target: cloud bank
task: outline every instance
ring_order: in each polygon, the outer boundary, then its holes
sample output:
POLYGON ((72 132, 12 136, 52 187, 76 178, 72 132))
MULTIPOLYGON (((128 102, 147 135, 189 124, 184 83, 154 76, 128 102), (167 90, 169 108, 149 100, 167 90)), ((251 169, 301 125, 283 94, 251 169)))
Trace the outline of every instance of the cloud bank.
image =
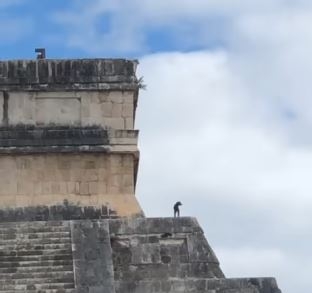
MULTIPOLYGON (((293 140, 297 125, 292 125, 293 120, 301 119, 301 113, 297 111, 295 119, 285 112, 284 100, 265 97, 261 98, 261 91, 249 84, 250 76, 245 77, 245 70, 231 60, 232 54, 225 51, 203 51, 188 53, 166 53, 147 56, 141 59, 139 75, 144 75, 145 82, 148 86, 147 91, 141 92, 138 110, 137 125, 141 132, 141 162, 137 194, 148 216, 170 215, 173 201, 180 200, 184 203, 183 214, 198 217, 221 260, 221 264, 228 276, 255 276, 273 275, 277 277, 282 288, 286 288, 290 292, 304 292, 306 287, 312 285, 307 279, 305 284, 301 280, 288 279, 295 270, 302 271, 301 262, 312 261, 308 249, 311 238, 312 183, 309 175, 312 171, 312 150, 310 146, 293 140), (285 265, 289 260, 292 266, 285 265)), ((302 101, 297 100, 299 109, 302 101)), ((293 99, 289 95, 285 99, 293 99)))

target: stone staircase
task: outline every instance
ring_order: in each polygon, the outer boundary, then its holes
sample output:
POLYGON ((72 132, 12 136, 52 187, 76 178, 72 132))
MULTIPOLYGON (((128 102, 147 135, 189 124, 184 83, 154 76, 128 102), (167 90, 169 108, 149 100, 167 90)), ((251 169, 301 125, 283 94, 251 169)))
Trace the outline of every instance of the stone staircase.
POLYGON ((0 292, 13 293, 13 292, 46 293, 71 293, 75 292, 72 249, 70 227, 70 223, 65 221, 52 221, 48 222, 32 222, 31 226, 28 222, 11 223, 0 223, 0 292))

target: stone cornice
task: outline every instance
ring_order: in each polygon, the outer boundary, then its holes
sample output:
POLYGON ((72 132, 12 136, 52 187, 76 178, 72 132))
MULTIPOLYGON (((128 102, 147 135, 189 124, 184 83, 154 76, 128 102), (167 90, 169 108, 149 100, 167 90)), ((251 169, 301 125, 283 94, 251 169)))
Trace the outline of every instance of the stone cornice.
POLYGON ((75 59, 69 60, 47 59, 39 60, 26 60, 0 61, 0 90, 33 91, 89 90, 138 90, 138 81, 135 74, 138 61, 134 60, 118 59, 75 59))

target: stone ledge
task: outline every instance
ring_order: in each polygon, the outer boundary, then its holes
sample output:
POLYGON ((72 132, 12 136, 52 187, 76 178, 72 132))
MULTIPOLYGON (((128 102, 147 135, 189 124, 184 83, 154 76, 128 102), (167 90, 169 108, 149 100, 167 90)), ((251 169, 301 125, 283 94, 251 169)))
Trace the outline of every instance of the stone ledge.
POLYGON ((0 222, 10 222, 33 221, 48 221, 71 220, 91 219, 116 218, 116 212, 105 206, 100 207, 88 206, 81 206, 70 204, 65 201, 61 204, 52 206, 36 206, 9 208, 4 208, 0 209, 0 222))
POLYGON ((62 90, 76 89, 74 90, 85 89, 138 89, 138 84, 135 73, 138 62, 136 60, 116 59, 77 59, 67 60, 45 59, 39 60, 26 60, 0 61, 0 90, 53 90, 57 89, 62 90))
POLYGON ((103 152, 115 151, 119 152, 128 151, 128 152, 137 151, 137 145, 138 131, 134 130, 117 130, 107 129, 97 126, 80 127, 62 126, 54 126, 40 127, 29 125, 18 125, 20 126, 0 127, 0 153, 20 153, 38 152, 40 153, 48 151, 55 152, 70 152, 68 151, 90 152, 105 151, 103 152))
POLYGON ((171 218, 141 218, 131 219, 127 218, 121 219, 114 221, 110 221, 110 230, 112 234, 120 235, 135 234, 173 233, 191 233, 198 232, 203 233, 203 232, 196 218, 190 217, 183 217, 175 218, 169 217, 171 218))

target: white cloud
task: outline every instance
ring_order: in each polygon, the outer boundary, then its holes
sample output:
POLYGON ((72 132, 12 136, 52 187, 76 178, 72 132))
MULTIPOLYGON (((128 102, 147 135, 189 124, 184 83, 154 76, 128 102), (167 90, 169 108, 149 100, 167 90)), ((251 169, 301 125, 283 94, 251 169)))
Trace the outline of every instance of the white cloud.
MULTIPOLYGON (((292 2, 283 0, 271 1, 267 0, 247 2, 242 0, 234 0, 230 1, 224 0, 192 0, 181 1, 177 0, 159 1, 148 0, 144 1, 134 0, 123 1, 119 0, 93 0, 88 2, 82 1, 74 1, 71 10, 61 11, 52 16, 52 20, 64 27, 64 40, 68 46, 81 49, 93 54, 109 53, 122 54, 135 53, 139 54, 149 49, 148 37, 150 32, 157 31, 167 32, 171 37, 171 42, 175 42, 184 48, 191 48, 198 46, 204 47, 218 42, 214 45, 224 45, 228 46, 232 38, 240 38, 240 31, 235 29, 243 22, 247 20, 247 25, 252 27, 252 21, 267 19, 267 15, 271 15, 274 22, 273 26, 268 22, 266 27, 268 35, 273 31, 278 21, 275 16, 295 14, 299 17, 312 7, 309 1, 300 1, 292 2)), ((292 21, 288 21, 288 26, 292 25, 292 21)))
MULTIPOLYGON (((137 194, 148 216, 170 215, 172 203, 181 199, 184 204, 182 211, 184 215, 198 216, 206 231, 212 231, 217 245, 226 246, 230 241, 237 246, 248 243, 252 245, 266 245, 278 247, 285 258, 290 257, 289 252, 297 250, 291 239, 297 238, 306 243, 311 241, 310 231, 312 227, 311 209, 312 205, 312 184, 309 176, 312 172, 312 148, 294 143, 292 134, 296 130, 283 123, 283 104, 266 98, 261 99, 256 87, 252 88, 243 74, 239 76, 231 60, 232 55, 224 51, 216 52, 205 51, 189 53, 167 53, 147 56, 141 59, 139 75, 143 75, 145 82, 148 86, 146 91, 141 92, 137 118, 137 126, 140 130, 141 160, 137 194), (256 235, 248 234, 258 228, 256 235), (232 230, 229 235, 227 229, 232 230)), ((267 267, 271 267, 267 274, 279 276, 280 267, 273 264, 274 258, 267 256, 265 267, 255 257, 254 266, 262 266, 264 275, 267 267)), ((224 258, 225 266, 236 267, 236 276, 248 269, 233 265, 233 260, 224 258)), ((286 276, 292 273, 291 269, 283 268, 282 287, 291 287, 286 276)), ((305 246, 301 252, 309 258, 309 252, 305 246)), ((242 262, 248 262, 246 255, 242 255, 242 262)))

